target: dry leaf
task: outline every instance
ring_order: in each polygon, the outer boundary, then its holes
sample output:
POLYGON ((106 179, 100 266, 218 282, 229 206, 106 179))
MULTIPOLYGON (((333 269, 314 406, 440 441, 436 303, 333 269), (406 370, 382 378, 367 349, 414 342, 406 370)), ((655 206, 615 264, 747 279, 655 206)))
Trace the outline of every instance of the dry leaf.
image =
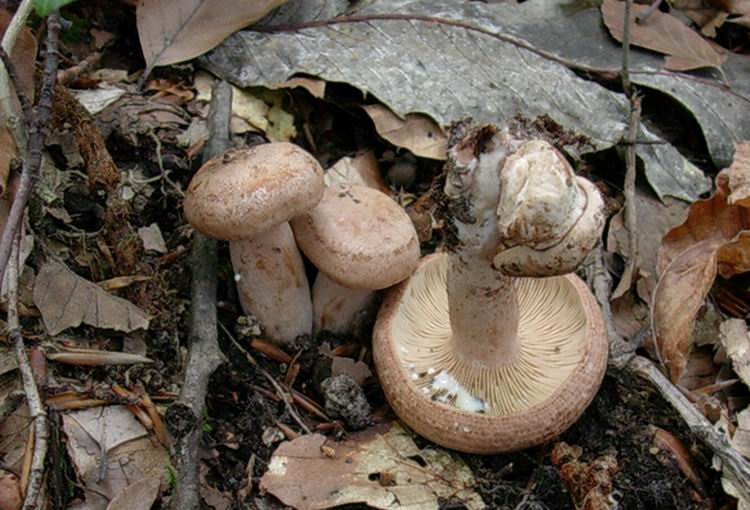
POLYGON ((150 510, 155 502, 158 495, 161 483, 158 478, 142 478, 123 489, 109 504, 105 510, 150 510))
POLYGON ((61 262, 50 258, 40 269, 36 279, 33 295, 35 304, 41 312, 43 321, 50 335, 55 335, 70 327, 75 327, 83 323, 96 327, 128 332, 138 329, 148 329, 149 318, 142 310, 124 299, 111 295, 95 284, 77 275, 61 262))
MULTIPOLYGON (((706 40, 702 36, 685 25, 672 15, 655 10, 644 23, 635 23, 635 17, 650 7, 646 5, 633 5, 632 19, 630 25, 630 44, 666 54, 664 67, 671 70, 684 71, 706 67, 718 67, 727 60, 727 55, 720 53, 706 40)), ((623 38, 624 16, 624 2, 617 0, 604 0, 601 8, 604 22, 614 38, 621 42, 623 38)))
POLYGON ((731 361, 733 370, 739 375, 746 385, 750 387, 750 335, 745 321, 741 319, 728 319, 720 324, 720 333, 719 337, 720 341, 731 361))
MULTIPOLYGON (((77 411, 63 414, 63 430, 67 438, 65 445, 74 468, 80 479, 85 500, 71 506, 71 510, 103 510, 115 499, 128 498, 135 482, 145 479, 161 484, 169 458, 167 451, 157 442, 151 441, 147 431, 124 406, 117 405, 77 411)), ((146 509, 151 507, 128 506, 125 508, 146 509)), ((143 487, 144 497, 148 496, 148 487, 143 487)))
POLYGON ((713 283, 716 273, 716 252, 719 245, 710 241, 701 241, 680 254, 667 266, 655 290, 652 303, 651 315, 655 346, 661 363, 665 366, 672 382, 676 383, 684 371, 690 351, 695 317, 713 283))
POLYGON ((266 14, 287 0, 140 0, 137 9, 137 25, 142 49, 147 66, 146 75, 155 66, 171 64, 191 59, 209 51, 234 32, 260 19, 266 14))
POLYGON ((432 119, 426 115, 417 113, 409 113, 402 119, 385 106, 377 104, 378 105, 367 105, 362 107, 372 120, 379 135, 397 147, 406 148, 417 156, 444 161, 446 148, 447 138, 438 124, 432 119))
POLYGON ((11 472, 4 469, 0 469, 0 510, 19 510, 22 508, 23 500, 21 489, 21 484, 19 478, 11 472))
POLYGON ((354 157, 344 157, 339 160, 325 172, 324 179, 327 186, 346 184, 357 184, 366 186, 383 192, 389 194, 390 190, 383 180, 380 171, 378 162, 373 152, 369 151, 364 153, 359 154, 354 157))
POLYGON ((737 427, 731 439, 732 446, 741 454, 745 457, 750 459, 750 408, 747 408, 736 414, 737 422, 737 427))
POLYGON ((294 77, 273 87, 274 89, 291 88, 295 88, 300 87, 306 89, 314 97, 321 99, 325 97, 326 81, 317 78, 301 77, 294 77))
POLYGON ((140 227, 137 232, 143 243, 144 250, 149 251, 154 251, 158 253, 167 253, 168 251, 166 244, 158 224, 153 223, 147 227, 140 227))
POLYGON ((292 441, 282 443, 273 454, 267 471, 260 481, 261 490, 269 492, 286 504, 300 510, 325 509, 347 504, 364 503, 374 508, 387 509, 437 510, 439 498, 450 498, 461 502, 470 510, 486 508, 480 496, 472 489, 475 482, 471 472, 465 464, 445 451, 431 447, 420 450, 405 431, 396 423, 385 423, 354 435, 342 443, 336 443, 319 434, 302 436, 292 441))
POLYGON ((346 375, 352 378, 359 386, 363 385, 367 378, 369 378, 372 374, 367 364, 361 361, 356 361, 350 358, 335 356, 332 359, 331 372, 331 376, 346 375))
POLYGON ((50 360, 66 364, 85 366, 118 365, 146 363, 151 363, 154 361, 142 355, 123 352, 94 350, 88 349, 68 349, 60 352, 51 352, 45 354, 46 358, 50 360))

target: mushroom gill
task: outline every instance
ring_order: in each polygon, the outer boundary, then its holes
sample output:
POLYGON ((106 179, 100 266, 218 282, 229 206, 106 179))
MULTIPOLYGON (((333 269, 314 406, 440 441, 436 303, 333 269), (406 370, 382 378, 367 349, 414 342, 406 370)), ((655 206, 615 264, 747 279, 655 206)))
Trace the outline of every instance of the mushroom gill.
POLYGON ((460 357, 452 346, 447 287, 448 255, 439 253, 423 263, 410 280, 392 322, 392 336, 397 344, 395 351, 411 381, 433 400, 453 405, 464 410, 482 412, 492 415, 505 415, 519 412, 541 403, 551 396, 580 364, 585 354, 587 325, 585 312, 575 288, 567 277, 540 278, 518 278, 513 281, 519 304, 519 349, 510 362, 485 368, 460 357))

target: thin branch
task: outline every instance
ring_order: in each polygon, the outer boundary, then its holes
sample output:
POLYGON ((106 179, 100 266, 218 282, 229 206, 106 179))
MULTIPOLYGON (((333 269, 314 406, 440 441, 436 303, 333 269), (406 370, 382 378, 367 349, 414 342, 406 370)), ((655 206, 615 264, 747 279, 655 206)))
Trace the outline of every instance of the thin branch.
POLYGON ((15 68, 15 66, 7 52, 0 47, 0 58, 5 67, 10 82, 15 90, 18 91, 17 96, 21 107, 21 111, 24 122, 24 127, 28 127, 32 125, 33 113, 32 106, 29 100, 25 95, 21 93, 20 80, 15 68))
MULTIPOLYGON (((168 408, 165 420, 172 439, 178 474, 177 485, 171 504, 172 509, 198 510, 201 506, 199 469, 200 463, 200 441, 207 389, 211 375, 226 359, 219 347, 218 340, 216 301, 217 283, 217 242, 196 232, 192 240, 191 257, 191 314, 189 328, 188 362, 185 373, 185 380, 177 401, 168 408)), ((214 87, 209 116, 209 129, 211 134, 202 157, 205 161, 227 150, 230 144, 229 129, 232 93, 231 88, 226 82, 221 82, 214 87)))
POLYGON ((40 95, 35 118, 33 124, 29 129, 29 140, 28 153, 24 160, 23 170, 19 182, 18 190, 14 198, 6 224, 0 240, 0 282, 2 281, 10 256, 13 239, 20 226, 23 213, 32 191, 34 182, 41 166, 45 140, 48 134, 52 108, 53 93, 56 79, 58 59, 57 54, 61 26, 59 19, 59 13, 49 14, 47 21, 47 43, 45 67, 40 95))
POLYGON ((25 347, 18 316, 18 286, 20 231, 12 244, 12 254, 8 267, 8 311, 7 320, 9 331, 9 336, 12 341, 22 379, 24 391, 33 423, 32 433, 34 440, 30 474, 23 505, 23 510, 30 510, 39 508, 37 502, 44 478, 44 471, 48 440, 48 428, 46 411, 38 390, 34 376, 25 347))
MULTIPOLYGON (((633 93, 630 78, 629 68, 630 50, 630 32, 632 5, 632 0, 625 0, 625 8, 623 25, 623 36, 622 45, 623 49, 621 77, 623 90, 628 97, 632 97, 633 93)), ((630 140, 634 140, 634 136, 630 136, 630 140)))

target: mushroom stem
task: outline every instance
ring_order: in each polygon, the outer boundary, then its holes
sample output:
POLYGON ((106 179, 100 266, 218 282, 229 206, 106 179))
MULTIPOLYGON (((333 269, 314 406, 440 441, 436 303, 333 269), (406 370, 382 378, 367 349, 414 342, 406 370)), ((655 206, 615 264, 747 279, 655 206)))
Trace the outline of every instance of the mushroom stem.
POLYGON ((517 297, 512 278, 504 275, 492 267, 491 262, 483 258, 464 253, 450 254, 447 280, 450 322, 453 333, 452 340, 456 353, 467 362, 476 367, 492 368, 512 362, 519 348, 518 327, 519 318, 517 297))
POLYGON ((237 286, 240 302, 244 311, 257 317, 263 325, 266 333, 271 339, 283 344, 290 344, 298 335, 311 335, 312 325, 312 305, 309 286, 302 258, 288 222, 285 222, 252 239, 229 242, 233 268, 238 275, 237 286))

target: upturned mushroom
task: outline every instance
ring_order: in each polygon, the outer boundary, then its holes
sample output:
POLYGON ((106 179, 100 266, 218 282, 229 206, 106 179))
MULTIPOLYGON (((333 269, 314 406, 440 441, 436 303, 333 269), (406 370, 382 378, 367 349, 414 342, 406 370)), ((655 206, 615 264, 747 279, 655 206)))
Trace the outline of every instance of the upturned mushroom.
POLYGON ((295 144, 281 142, 259 145, 248 149, 230 151, 206 163, 194 176, 186 193, 184 208, 187 219, 197 231, 214 238, 229 241, 231 257, 236 276, 239 299, 244 311, 257 317, 263 325, 267 336, 278 343, 289 343, 301 335, 309 335, 312 330, 312 305, 309 286, 302 258, 289 225, 289 220, 311 209, 319 202, 324 190, 323 171, 314 157, 295 144))
POLYGON ((321 310, 321 329, 335 328, 333 317, 336 307, 347 308, 350 312, 365 305, 375 297, 371 292, 360 292, 387 288, 407 278, 416 267, 420 255, 418 238, 412 222, 402 207, 387 195, 369 187, 357 185, 332 185, 326 189, 320 202, 314 209, 297 217, 291 222, 299 247, 326 278, 320 281, 318 300, 321 306, 330 307, 331 318, 327 318, 325 311, 321 310), (351 290, 336 299, 336 284, 351 290), (330 297, 324 299, 319 296, 325 293, 330 297))
POLYGON ((600 310, 588 287, 574 274, 566 274, 577 266, 600 237, 604 221, 602 197, 590 182, 575 176, 569 164, 550 144, 537 140, 528 141, 490 126, 467 128, 453 139, 449 150, 445 190, 452 235, 447 252, 424 257, 414 274, 387 294, 375 324, 373 352, 377 371, 387 398, 396 414, 418 433, 443 446, 466 452, 488 454, 526 448, 553 439, 575 422, 594 397, 605 372, 608 347, 600 310))

